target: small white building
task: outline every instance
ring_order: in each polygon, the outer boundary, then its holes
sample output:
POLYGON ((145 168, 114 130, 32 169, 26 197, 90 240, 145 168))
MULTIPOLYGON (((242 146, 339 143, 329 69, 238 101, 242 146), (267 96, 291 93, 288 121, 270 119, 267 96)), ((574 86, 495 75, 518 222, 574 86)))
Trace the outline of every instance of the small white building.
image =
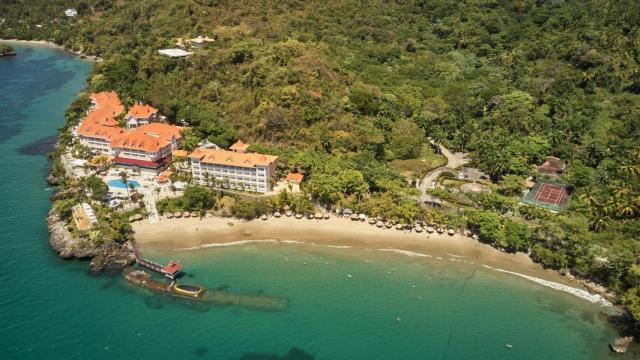
POLYGON ((76 9, 70 8, 69 8, 65 10, 65 15, 68 17, 73 17, 77 16, 78 13, 76 9))
POLYGON ((171 49, 165 49, 157 50, 160 54, 174 58, 179 58, 186 57, 192 54, 192 53, 186 51, 181 49, 175 48, 171 49))

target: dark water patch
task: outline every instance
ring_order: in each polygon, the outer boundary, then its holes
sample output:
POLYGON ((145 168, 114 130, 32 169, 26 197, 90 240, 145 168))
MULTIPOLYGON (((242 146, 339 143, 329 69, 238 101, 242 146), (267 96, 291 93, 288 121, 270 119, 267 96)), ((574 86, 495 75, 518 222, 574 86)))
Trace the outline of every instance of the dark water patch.
POLYGON ((22 133, 23 126, 19 124, 7 124, 3 125, 0 125, 0 143, 4 143, 19 134, 22 133))
POLYGON ((216 288, 216 290, 221 291, 225 291, 230 289, 230 286, 226 284, 225 284, 223 285, 222 285, 216 288))
POLYGON ((248 353, 237 359, 240 360, 312 360, 316 358, 314 356, 296 347, 294 347, 289 350, 289 352, 283 356, 280 356, 276 354, 250 353, 248 353))
POLYGON ((144 298, 144 301, 147 308, 154 310, 159 310, 163 309, 164 305, 162 304, 161 300, 154 296, 149 296, 144 298))
POLYGON ((194 354, 198 357, 202 357, 206 355, 208 352, 208 348, 203 347, 199 347, 194 350, 194 354))
POLYGON ((57 135, 53 135, 43 138, 39 139, 29 143, 22 146, 18 149, 18 153, 22 155, 30 155, 37 156, 46 155, 54 150, 58 139, 57 135))

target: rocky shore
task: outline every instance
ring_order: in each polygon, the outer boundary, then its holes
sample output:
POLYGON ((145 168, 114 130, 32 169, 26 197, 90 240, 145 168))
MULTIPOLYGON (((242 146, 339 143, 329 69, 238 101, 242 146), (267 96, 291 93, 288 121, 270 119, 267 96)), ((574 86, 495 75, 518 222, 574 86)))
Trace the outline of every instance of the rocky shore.
POLYGON ((61 258, 70 259, 74 258, 83 259, 91 259, 90 270, 94 273, 99 273, 106 269, 121 268, 127 266, 135 261, 132 250, 126 245, 115 243, 106 243, 99 246, 94 246, 81 239, 74 237, 68 229, 68 223, 51 210, 46 220, 49 233, 49 244, 61 258))

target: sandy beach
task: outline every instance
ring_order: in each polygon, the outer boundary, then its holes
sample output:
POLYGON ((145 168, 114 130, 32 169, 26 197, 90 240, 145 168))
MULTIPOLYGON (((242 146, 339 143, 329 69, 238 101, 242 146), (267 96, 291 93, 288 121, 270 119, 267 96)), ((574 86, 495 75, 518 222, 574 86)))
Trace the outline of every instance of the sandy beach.
POLYGON ((297 241, 330 247, 348 247, 356 249, 372 249, 416 257, 433 257, 453 260, 457 259, 538 277, 553 281, 567 282, 562 276, 535 263, 524 253, 510 254, 499 251, 490 246, 461 235, 433 234, 400 231, 393 229, 381 229, 367 223, 340 218, 332 218, 328 220, 315 220, 288 218, 270 218, 266 220, 243 221, 235 219, 207 217, 202 219, 198 218, 162 219, 159 223, 150 223, 146 220, 132 224, 136 239, 141 249, 162 250, 195 249, 223 244, 231 244, 255 240, 297 241))
POLYGON ((582 283, 562 276, 555 271, 546 269, 534 262, 524 253, 513 254, 500 251, 488 245, 463 235, 433 234, 410 232, 376 227, 365 222, 353 221, 343 218, 334 218, 323 220, 296 219, 292 217, 270 218, 264 221, 260 220, 246 221, 242 220, 207 216, 203 218, 163 218, 159 223, 150 223, 146 220, 133 223, 134 236, 141 250, 164 251, 184 250, 197 251, 204 248, 224 246, 238 246, 255 242, 302 243, 313 245, 313 251, 326 251, 347 256, 359 256, 357 251, 344 252, 344 248, 367 250, 373 250, 393 256, 406 256, 412 259, 419 259, 465 263, 524 278, 544 286, 570 293, 583 299, 609 307, 612 304, 599 295, 588 292, 582 283))

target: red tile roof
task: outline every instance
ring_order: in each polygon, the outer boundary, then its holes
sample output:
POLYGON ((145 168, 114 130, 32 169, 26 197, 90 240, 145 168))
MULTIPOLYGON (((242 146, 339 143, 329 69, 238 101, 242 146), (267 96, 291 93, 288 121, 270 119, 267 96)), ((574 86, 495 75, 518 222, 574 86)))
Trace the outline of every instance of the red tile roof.
POLYGON ((149 124, 145 124, 138 127, 133 131, 138 131, 143 132, 147 134, 161 139, 161 140, 170 142, 173 136, 177 141, 181 139, 181 132, 183 128, 178 126, 161 123, 151 123, 149 124))
POLYGON ((148 152, 158 152, 170 143, 140 131, 135 130, 126 133, 112 141, 110 146, 113 148, 119 148, 137 150, 148 152))
POLYGON ((109 109, 117 115, 124 111, 124 106, 122 105, 118 96, 114 91, 106 92, 94 93, 89 96, 95 104, 96 109, 109 109))
POLYGON ((114 160, 117 164, 125 165, 129 165, 141 167, 146 168, 156 169, 160 167, 169 161, 169 158, 163 158, 157 161, 152 161, 126 158, 122 157, 115 157, 114 160))
POLYGON ((286 181, 293 181, 299 183, 297 184, 301 183, 304 178, 304 175, 301 173, 295 173, 289 172, 286 178, 286 181))
POLYGON ((158 109, 155 108, 149 105, 134 104, 129 110, 126 116, 127 117, 132 116, 137 119, 143 118, 147 118, 151 115, 158 112, 158 109))

